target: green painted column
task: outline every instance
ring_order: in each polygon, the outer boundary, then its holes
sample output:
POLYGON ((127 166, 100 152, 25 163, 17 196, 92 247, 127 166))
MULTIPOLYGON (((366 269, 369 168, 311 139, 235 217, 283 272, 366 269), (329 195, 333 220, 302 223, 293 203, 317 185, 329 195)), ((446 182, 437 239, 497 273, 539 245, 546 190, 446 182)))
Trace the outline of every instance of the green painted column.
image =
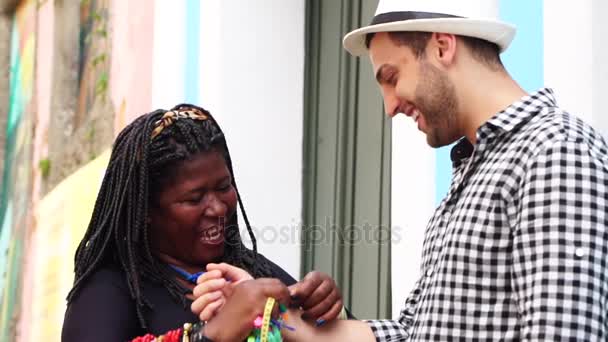
POLYGON ((354 58, 343 50, 341 42, 344 34, 361 25, 362 21, 372 17, 377 4, 376 0, 339 0, 333 1, 309 0, 307 4, 305 105, 304 120, 304 162, 303 235, 302 268, 304 274, 314 268, 331 274, 341 287, 347 305, 358 318, 381 318, 390 316, 390 147, 391 135, 390 123, 383 114, 381 99, 369 63, 364 59, 354 58))

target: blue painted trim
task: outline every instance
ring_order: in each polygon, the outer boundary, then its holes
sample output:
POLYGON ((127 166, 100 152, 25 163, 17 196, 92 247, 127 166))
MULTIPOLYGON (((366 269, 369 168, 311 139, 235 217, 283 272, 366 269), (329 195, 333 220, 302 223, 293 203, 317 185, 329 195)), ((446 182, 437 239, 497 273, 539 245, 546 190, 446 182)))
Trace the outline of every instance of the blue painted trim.
POLYGON ((515 80, 528 92, 532 92, 544 86, 544 34, 543 21, 544 13, 543 0, 501 0, 499 9, 501 19, 517 26, 517 33, 513 42, 509 48, 501 57, 505 66, 515 80))
MULTIPOLYGON (((501 19, 517 26, 517 33, 513 42, 509 48, 501 57, 506 68, 512 76, 526 91, 531 92, 541 88, 544 84, 544 48, 543 11, 543 0, 500 0, 499 10, 501 19)), ((435 179, 435 197, 438 205, 448 192, 451 179, 451 163, 449 155, 452 146, 437 149, 436 156, 435 179)))
POLYGON ((184 93, 185 101, 190 103, 199 105, 199 67, 200 29, 200 0, 186 0, 185 29, 186 43, 186 58, 184 68, 184 78, 185 86, 184 93))
POLYGON ((454 144, 447 146, 443 147, 436 150, 435 178, 435 201, 437 205, 441 202, 448 192, 451 181, 452 169, 452 165, 450 157, 450 152, 454 144))

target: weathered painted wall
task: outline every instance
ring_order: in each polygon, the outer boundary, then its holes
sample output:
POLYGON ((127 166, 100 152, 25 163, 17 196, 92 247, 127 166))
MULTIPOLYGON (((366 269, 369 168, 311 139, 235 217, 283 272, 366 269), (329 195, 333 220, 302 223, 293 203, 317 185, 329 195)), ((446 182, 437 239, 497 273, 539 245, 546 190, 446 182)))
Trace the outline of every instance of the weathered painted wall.
POLYGON ((36 40, 36 1, 31 0, 20 3, 13 17, 11 40, 10 75, 9 80, 10 88, 8 105, 2 115, 7 115, 5 160, 2 187, 0 191, 0 341, 14 340, 19 312, 19 304, 23 252, 28 229, 31 224, 30 205, 31 164, 33 111, 32 100, 34 84, 35 48, 36 40))

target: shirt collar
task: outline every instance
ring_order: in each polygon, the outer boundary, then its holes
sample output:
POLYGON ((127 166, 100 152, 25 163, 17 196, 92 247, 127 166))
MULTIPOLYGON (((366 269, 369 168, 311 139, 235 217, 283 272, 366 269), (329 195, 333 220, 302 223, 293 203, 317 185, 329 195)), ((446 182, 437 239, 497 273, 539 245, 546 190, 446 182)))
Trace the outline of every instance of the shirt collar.
POLYGON ((466 137, 465 138, 461 138, 459 142, 451 149, 450 156, 452 163, 453 167, 459 166, 462 161, 470 157, 473 153, 474 147, 469 141, 466 137))
MULTIPOLYGON (((543 88, 533 93, 523 97, 495 115, 477 130, 477 143, 484 143, 501 134, 512 131, 514 128, 531 120, 533 116, 540 112, 543 108, 556 106, 556 101, 554 95, 553 90, 549 88, 543 88)), ((454 166, 458 165, 465 159, 469 158, 473 154, 474 146, 465 138, 463 138, 452 148, 450 156, 454 166)))
POLYGON ((495 115, 477 130, 477 142, 484 142, 500 134, 509 132, 520 125, 529 121, 544 108, 556 106, 556 101, 554 95, 553 90, 549 88, 542 88, 539 90, 523 97, 495 115))

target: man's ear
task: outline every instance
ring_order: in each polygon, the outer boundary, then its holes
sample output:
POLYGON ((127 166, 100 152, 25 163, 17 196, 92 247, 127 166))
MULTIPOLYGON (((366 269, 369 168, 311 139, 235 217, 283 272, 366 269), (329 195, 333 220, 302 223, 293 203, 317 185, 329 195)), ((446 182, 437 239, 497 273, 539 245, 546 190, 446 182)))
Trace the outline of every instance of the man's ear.
POLYGON ((433 33, 431 40, 429 43, 429 50, 426 52, 429 53, 431 58, 435 59, 437 62, 445 67, 447 67, 453 64, 455 60, 457 44, 457 39, 456 35, 452 34, 442 33, 433 33))

